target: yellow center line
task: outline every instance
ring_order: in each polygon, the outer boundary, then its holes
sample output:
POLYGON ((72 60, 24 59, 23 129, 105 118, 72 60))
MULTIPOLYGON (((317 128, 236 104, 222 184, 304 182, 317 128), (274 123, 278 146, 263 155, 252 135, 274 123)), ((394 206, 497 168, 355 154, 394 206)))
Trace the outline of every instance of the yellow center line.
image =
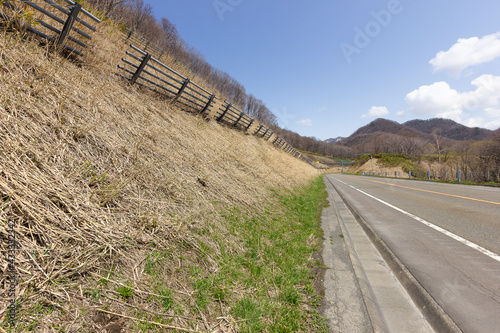
MULTIPOLYGON (((435 194, 452 197, 464 199, 486 203, 494 204, 496 205, 500 205, 500 202, 489 201, 485 200, 467 197, 456 195, 444 193, 428 190, 421 189, 404 186, 400 185, 370 180, 363 180, 369 182, 376 183, 393 186, 396 187, 418 191, 435 194)), ((358 179, 358 178, 346 176, 348 178, 354 179, 358 179)))

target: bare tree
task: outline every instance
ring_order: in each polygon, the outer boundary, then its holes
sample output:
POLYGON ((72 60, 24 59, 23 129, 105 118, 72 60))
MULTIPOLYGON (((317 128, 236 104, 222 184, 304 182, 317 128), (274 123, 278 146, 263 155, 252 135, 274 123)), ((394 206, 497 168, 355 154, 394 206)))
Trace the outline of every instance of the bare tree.
POLYGON ((434 128, 432 131, 432 136, 434 141, 435 147, 436 145, 436 150, 438 154, 439 163, 441 163, 442 144, 442 138, 443 134, 441 129, 437 128, 434 128))

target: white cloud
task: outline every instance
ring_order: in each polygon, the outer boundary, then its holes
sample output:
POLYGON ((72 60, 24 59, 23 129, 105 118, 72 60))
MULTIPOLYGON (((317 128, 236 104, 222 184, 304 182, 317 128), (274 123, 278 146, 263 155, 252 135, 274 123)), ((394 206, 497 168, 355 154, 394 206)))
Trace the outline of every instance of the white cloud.
POLYGON ((464 107, 468 108, 479 107, 488 107, 495 106, 500 104, 500 76, 494 76, 489 74, 485 74, 477 78, 470 83, 478 88, 474 91, 463 93, 463 101, 464 107))
POLYGON ((401 110, 397 112, 396 115, 400 117, 402 117, 406 115, 406 110, 401 110))
POLYGON ((428 116, 452 119, 468 126, 475 126, 493 129, 499 128, 500 118, 500 76, 494 76, 489 74, 485 74, 475 79, 470 83, 477 89, 460 93, 456 90, 451 88, 448 83, 443 81, 434 83, 430 85, 424 85, 406 95, 405 100, 411 108, 406 111, 419 116, 428 116))
POLYGON ((434 58, 429 61, 435 71, 446 70, 450 75, 458 77, 467 67, 478 65, 489 62, 499 57, 500 57, 500 32, 499 32, 479 38, 477 37, 466 38, 468 39, 461 38, 447 51, 439 51, 434 58))
POLYGON ((317 112, 322 112, 327 110, 329 109, 325 106, 323 106, 317 110, 319 111, 317 112))
POLYGON ((364 118, 368 118, 385 116, 390 114, 390 113, 387 107, 383 106, 382 107, 372 106, 369 110, 367 114, 364 114, 360 117, 364 118))
POLYGON ((299 125, 308 127, 312 127, 313 125, 313 121, 311 119, 307 118, 305 119, 303 119, 296 122, 299 125))
POLYGON ((406 95, 405 101, 411 106, 409 111, 420 116, 433 115, 444 112, 455 112, 462 109, 461 108, 460 94, 455 90, 450 88, 449 84, 443 81, 434 83, 431 85, 424 85, 406 95))
POLYGON ((500 108, 496 109, 492 108, 486 108, 485 111, 488 116, 493 118, 498 118, 500 121, 500 108))

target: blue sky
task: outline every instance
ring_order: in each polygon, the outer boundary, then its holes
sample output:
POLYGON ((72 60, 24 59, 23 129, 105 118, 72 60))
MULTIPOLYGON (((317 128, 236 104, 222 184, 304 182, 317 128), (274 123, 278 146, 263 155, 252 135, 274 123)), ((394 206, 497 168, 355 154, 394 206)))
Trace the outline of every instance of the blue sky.
POLYGON ((452 119, 468 126, 477 126, 493 129, 500 128, 500 1, 496 0, 318 0, 311 1, 285 0, 144 0, 152 6, 157 17, 165 17, 175 24, 181 36, 187 43, 200 51, 212 65, 228 73, 245 86, 247 91, 263 101, 277 117, 281 126, 307 136, 314 136, 320 139, 350 135, 357 129, 380 117, 402 122, 413 119, 429 119, 437 116, 452 119))

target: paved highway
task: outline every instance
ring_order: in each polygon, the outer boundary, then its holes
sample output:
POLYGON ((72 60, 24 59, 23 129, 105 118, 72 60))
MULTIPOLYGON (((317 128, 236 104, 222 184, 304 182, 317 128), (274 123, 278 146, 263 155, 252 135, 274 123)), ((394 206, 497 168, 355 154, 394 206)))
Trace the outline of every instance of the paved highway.
POLYGON ((327 175, 328 178, 340 194, 364 219, 402 262, 417 280, 429 293, 463 332, 500 332, 500 188, 476 187, 394 179, 389 179, 342 175, 327 175))

